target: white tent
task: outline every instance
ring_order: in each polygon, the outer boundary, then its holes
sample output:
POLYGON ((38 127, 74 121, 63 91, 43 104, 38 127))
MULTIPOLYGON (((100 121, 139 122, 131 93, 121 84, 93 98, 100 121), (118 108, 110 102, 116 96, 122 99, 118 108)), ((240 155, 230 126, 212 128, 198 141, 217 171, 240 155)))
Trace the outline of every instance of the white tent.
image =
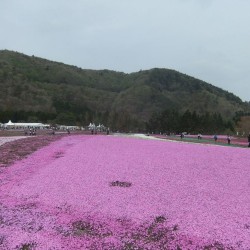
POLYGON ((14 127, 15 124, 10 121, 12 120, 9 120, 7 124, 6 122, 4 125, 6 127, 14 127))
POLYGON ((13 124, 17 127, 35 127, 33 128, 38 127, 45 127, 50 126, 45 124, 39 123, 15 123, 13 124))
POLYGON ((12 120, 9 120, 9 122, 4 124, 3 126, 6 128, 14 127, 17 128, 41 128, 39 129, 44 128, 48 128, 49 126, 48 124, 36 123, 14 123, 10 121, 12 120))
POLYGON ((96 128, 96 127, 94 123, 90 123, 88 127, 90 130, 91 128, 91 130, 96 128))

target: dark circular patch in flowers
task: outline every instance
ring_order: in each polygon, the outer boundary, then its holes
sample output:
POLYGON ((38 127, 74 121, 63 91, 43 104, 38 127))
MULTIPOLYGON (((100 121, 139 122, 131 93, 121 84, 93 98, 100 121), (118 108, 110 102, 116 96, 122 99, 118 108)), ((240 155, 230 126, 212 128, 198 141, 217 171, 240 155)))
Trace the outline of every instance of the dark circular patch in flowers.
POLYGON ((54 154, 54 158, 59 158, 63 157, 64 153, 60 151, 59 151, 54 154))
POLYGON ((5 238, 5 237, 0 235, 0 246, 4 244, 5 238))
POLYGON ((36 248, 37 244, 34 242, 30 243, 24 243, 19 246, 16 247, 16 249, 21 250, 32 250, 36 248))
POLYGON ((158 223, 162 223, 166 221, 166 218, 163 216, 158 216, 155 218, 155 222, 158 223))
POLYGON ((75 221, 75 223, 74 221, 72 225, 73 227, 73 233, 74 235, 78 235, 78 236, 86 234, 87 235, 94 235, 96 234, 95 230, 93 226, 90 222, 82 221, 75 221))
POLYGON ((124 182, 118 181, 114 181, 110 183, 110 186, 114 186, 113 187, 115 186, 122 187, 131 187, 132 183, 130 182, 124 182))
POLYGON ((71 232, 74 236, 82 236, 84 235, 88 237, 88 236, 90 237, 103 238, 111 236, 113 233, 104 226, 106 225, 99 224, 95 224, 89 221, 85 221, 79 220, 81 221, 76 221, 72 223, 72 227, 71 232))

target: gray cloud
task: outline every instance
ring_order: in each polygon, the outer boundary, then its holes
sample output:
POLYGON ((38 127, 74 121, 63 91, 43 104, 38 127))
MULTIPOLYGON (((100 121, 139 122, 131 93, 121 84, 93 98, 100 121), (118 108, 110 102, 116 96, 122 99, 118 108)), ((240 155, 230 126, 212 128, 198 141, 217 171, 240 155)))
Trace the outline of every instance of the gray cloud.
POLYGON ((248 82, 248 66, 250 62, 250 30, 248 26, 250 19, 248 12, 250 5, 250 0, 221 0, 217 1, 211 0, 128 0, 124 1, 120 0, 76 0, 72 1, 64 0, 21 0, 0 0, 0 49, 8 49, 74 65, 84 68, 101 69, 107 69, 130 72, 157 67, 174 69, 193 76, 234 93, 243 99, 249 101, 250 86, 248 82))

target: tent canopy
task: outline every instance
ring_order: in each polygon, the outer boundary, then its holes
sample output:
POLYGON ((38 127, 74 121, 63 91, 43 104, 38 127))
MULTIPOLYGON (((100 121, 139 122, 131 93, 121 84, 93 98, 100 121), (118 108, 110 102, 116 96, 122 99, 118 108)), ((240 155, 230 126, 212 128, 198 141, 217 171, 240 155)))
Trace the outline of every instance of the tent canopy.
POLYGON ((12 120, 9 120, 9 122, 4 124, 4 127, 11 127, 9 126, 18 127, 49 127, 49 125, 48 124, 36 123, 14 123, 10 121, 12 120))
POLYGON ((5 123, 6 126, 13 126, 15 124, 10 121, 12 120, 9 120, 8 123, 5 123))

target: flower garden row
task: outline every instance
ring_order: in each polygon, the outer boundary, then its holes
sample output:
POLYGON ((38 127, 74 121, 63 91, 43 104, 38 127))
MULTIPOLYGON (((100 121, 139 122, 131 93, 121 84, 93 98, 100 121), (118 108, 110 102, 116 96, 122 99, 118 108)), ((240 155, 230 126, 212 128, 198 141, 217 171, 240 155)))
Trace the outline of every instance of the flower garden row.
MULTIPOLYGON (((217 140, 215 141, 213 135, 202 135, 200 140, 199 140, 197 135, 186 135, 182 138, 178 135, 164 136, 166 135, 153 135, 157 138, 172 140, 179 141, 199 143, 206 144, 225 145, 227 145, 228 144, 227 135, 217 135, 217 140)), ((248 147, 249 143, 247 138, 240 137, 236 137, 232 136, 231 139, 230 146, 241 147, 248 147)))

